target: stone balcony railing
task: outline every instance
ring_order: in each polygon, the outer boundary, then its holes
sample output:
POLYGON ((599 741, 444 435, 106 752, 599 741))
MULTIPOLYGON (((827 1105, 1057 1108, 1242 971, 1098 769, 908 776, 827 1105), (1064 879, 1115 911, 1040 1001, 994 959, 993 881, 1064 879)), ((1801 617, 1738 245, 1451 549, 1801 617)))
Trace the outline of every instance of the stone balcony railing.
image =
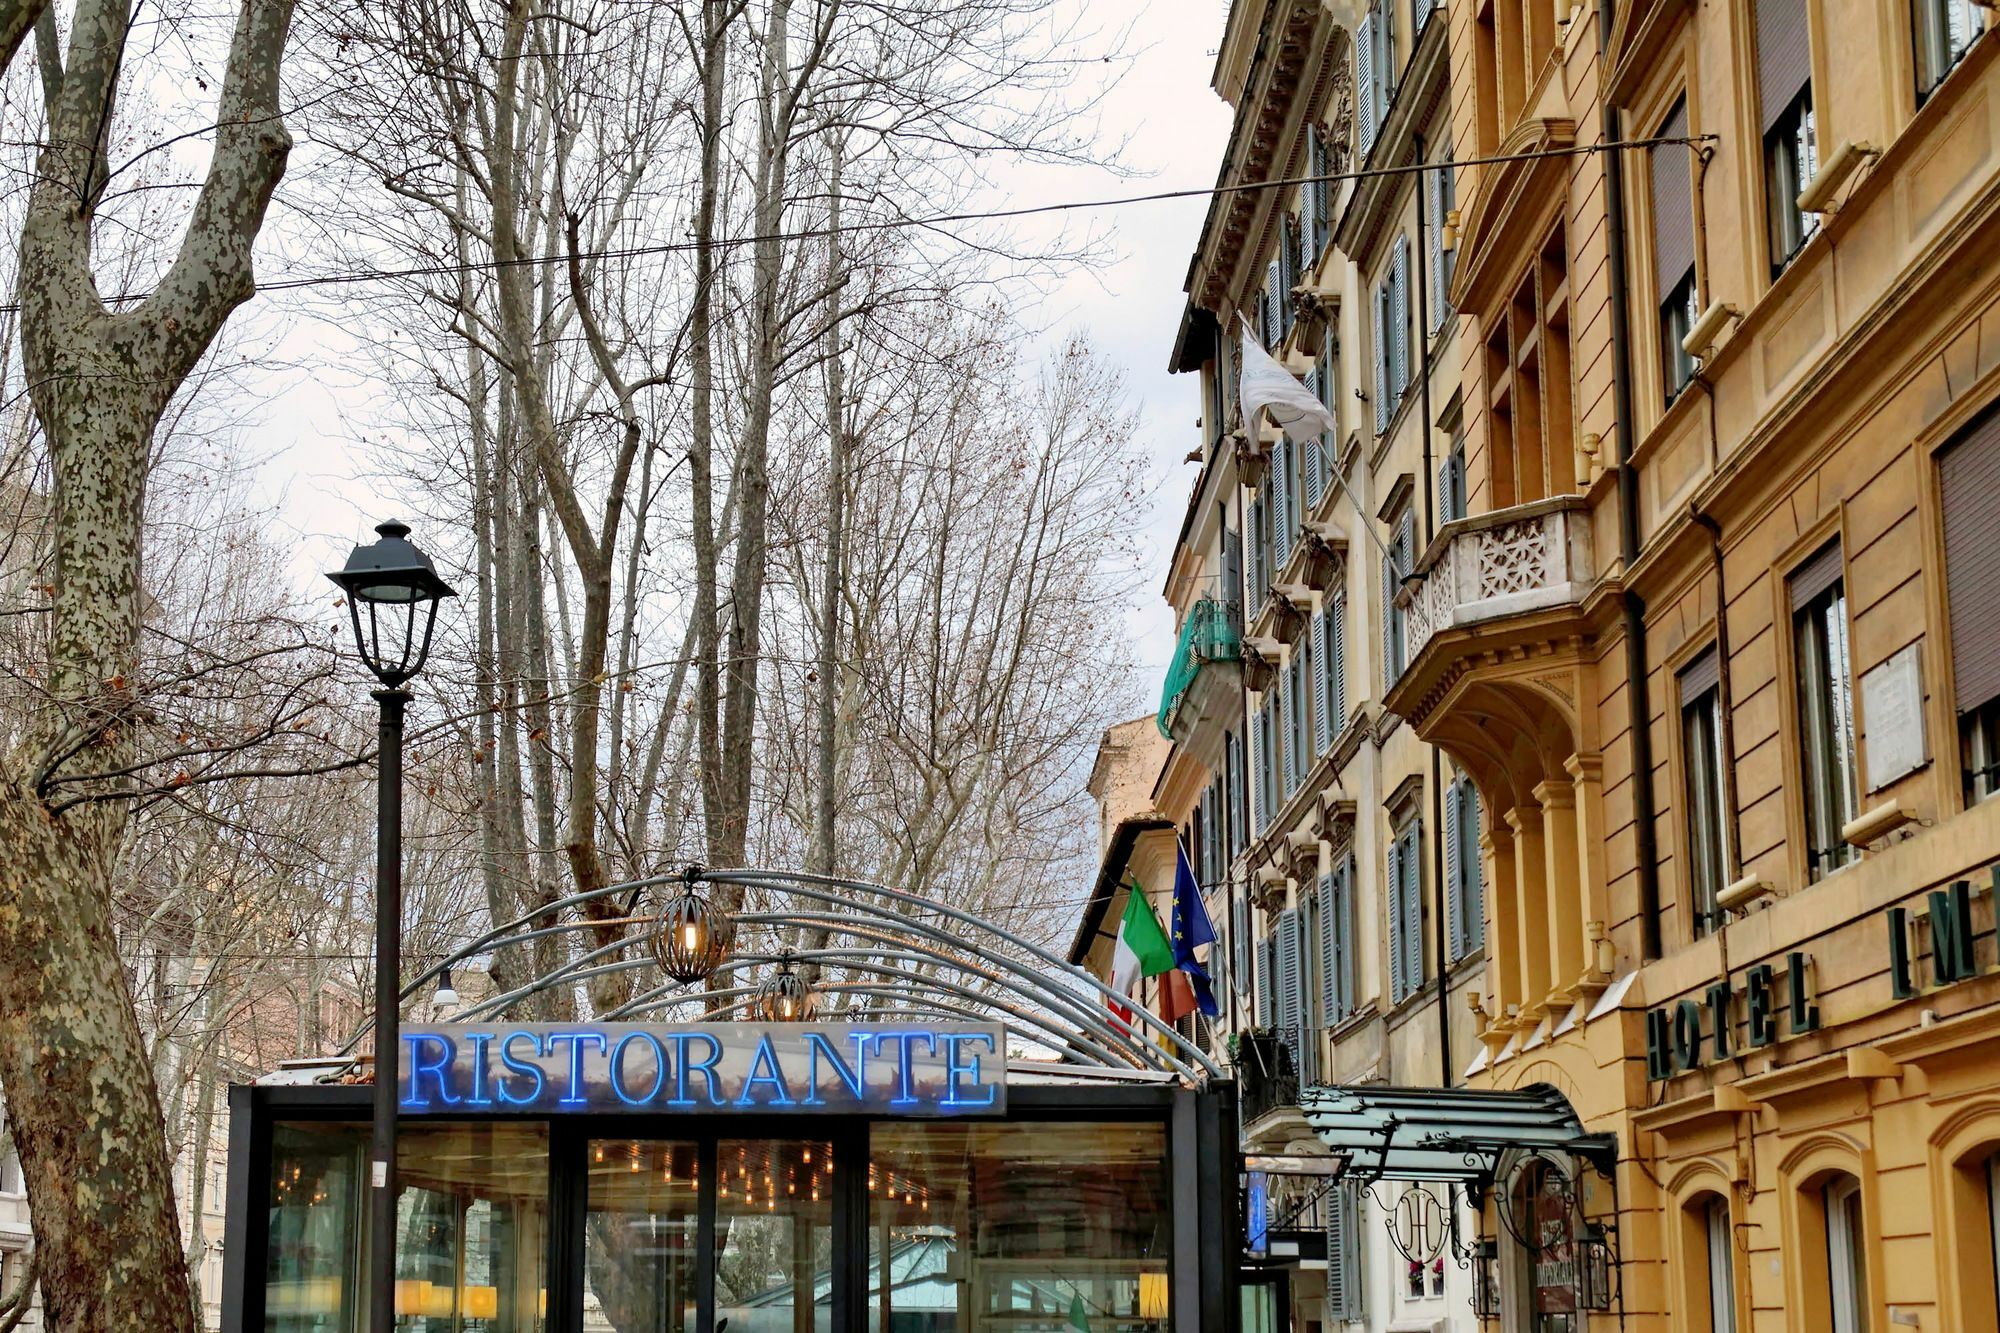
POLYGON ((1416 581, 1407 588, 1407 659, 1414 662, 1433 638, 1444 631, 1579 602, 1596 578, 1586 500, 1580 496, 1563 496, 1469 517, 1443 526, 1419 566, 1416 581))

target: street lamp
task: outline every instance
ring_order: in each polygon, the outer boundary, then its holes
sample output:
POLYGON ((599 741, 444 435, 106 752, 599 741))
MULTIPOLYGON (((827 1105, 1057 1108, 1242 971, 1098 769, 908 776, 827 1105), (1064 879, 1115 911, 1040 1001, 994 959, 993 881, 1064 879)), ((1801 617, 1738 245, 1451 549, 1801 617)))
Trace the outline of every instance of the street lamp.
POLYGON ((376 942, 370 1256, 370 1327, 373 1333, 392 1333, 395 1316, 395 1193, 394 1176, 399 1065, 399 1007, 402 897, 401 886, 401 792, 404 709, 412 696, 402 688, 421 669, 428 654, 439 601, 456 593, 438 576, 431 558, 407 540, 408 526, 393 520, 377 525, 378 541, 354 547, 343 569, 327 576, 346 593, 359 655, 382 687, 372 693, 379 705, 376 942))
POLYGON ((650 944, 656 960, 666 975, 685 984, 706 980, 728 955, 734 931, 733 923, 726 913, 712 907, 694 888, 700 871, 692 866, 684 874, 682 891, 666 903, 656 919, 650 944))
POLYGON ((788 953, 780 957, 776 970, 759 983, 754 996, 754 1011, 767 1022, 794 1022, 809 1021, 816 1007, 816 996, 813 988, 795 969, 793 956, 788 953))

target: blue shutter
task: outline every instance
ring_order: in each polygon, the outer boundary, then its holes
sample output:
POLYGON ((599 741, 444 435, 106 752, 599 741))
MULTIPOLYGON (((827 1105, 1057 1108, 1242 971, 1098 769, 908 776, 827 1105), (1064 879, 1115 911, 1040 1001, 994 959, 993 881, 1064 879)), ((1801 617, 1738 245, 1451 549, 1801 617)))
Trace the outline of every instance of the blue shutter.
POLYGON ((1284 331, 1282 311, 1285 299, 1283 288, 1283 267, 1276 258, 1267 262, 1265 291, 1266 349, 1275 355, 1278 344, 1283 340, 1284 331))
POLYGON ((1390 314, 1393 324, 1390 338, 1392 393, 1396 402, 1400 403, 1411 382, 1411 366, 1409 342, 1410 326, 1409 249, 1406 236, 1398 236, 1393 248, 1390 275, 1391 291, 1390 314))
POLYGON ((1311 655, 1317 669, 1314 674, 1314 753, 1325 752, 1333 739, 1333 695, 1330 686, 1333 667, 1329 657, 1328 610, 1323 609, 1314 616, 1311 623, 1311 655))
POLYGON ((1275 1020, 1285 1044, 1292 1050, 1294 1070, 1301 1070, 1302 988, 1300 978, 1302 958, 1300 925, 1297 910, 1288 910, 1280 915, 1276 937, 1277 963, 1277 987, 1275 1020))
POLYGON ((1405 832, 1406 847, 1402 857, 1402 869, 1406 882, 1403 900, 1404 921, 1402 935, 1407 955, 1404 962, 1404 974, 1411 993, 1420 988, 1424 979, 1421 892, 1421 820, 1413 820, 1405 832))
POLYGON ((1444 897, 1447 916, 1447 932, 1451 960, 1455 961, 1469 952, 1463 944, 1464 915, 1464 880, 1462 864, 1463 848, 1460 835, 1463 794, 1461 783, 1455 779, 1446 786, 1443 796, 1443 812, 1445 848, 1444 854, 1446 882, 1444 897))
POLYGON ((1291 658, 1280 670, 1278 697, 1278 722, 1281 788, 1280 801, 1288 799, 1296 786, 1296 758, 1293 737, 1292 719, 1296 710, 1294 665, 1297 658, 1291 658))
POLYGON ((1335 891, 1335 874, 1329 873, 1321 876, 1318 885, 1318 917, 1319 937, 1316 942, 1320 961, 1320 1010, 1323 1022, 1328 1027, 1334 1026, 1346 1013, 1341 1003, 1338 936, 1338 903, 1335 891))
MULTIPOLYGON (((1305 459, 1304 476, 1304 504, 1307 511, 1316 510, 1324 497, 1328 482, 1325 445, 1322 437, 1314 436, 1307 439, 1304 446, 1305 459)), ((1309 388, 1317 387, 1309 384, 1309 388)))
POLYGON ((1267 936, 1256 940, 1256 1011, 1258 1026, 1268 1030, 1273 1026, 1274 954, 1274 941, 1267 936))
POLYGON ((1411 992, 1402 972, 1402 962, 1405 956, 1402 939, 1402 839, 1390 839, 1388 846, 1388 865, 1384 879, 1388 892, 1388 998, 1393 1005, 1411 992))
POLYGON ((1378 287, 1371 303, 1372 309, 1375 434, 1379 436, 1387 431, 1391 413, 1388 331, 1386 316, 1388 285, 1386 279, 1384 284, 1378 287))
POLYGON ((1239 995, 1247 994, 1247 987, 1254 984, 1251 960, 1251 942, 1248 925, 1248 905, 1246 900, 1232 894, 1230 917, 1230 950, 1234 964, 1234 990, 1239 995))
MULTIPOLYGON (((1329 732, 1336 737, 1344 731, 1349 714, 1346 681, 1346 651, 1345 634, 1347 611, 1347 595, 1343 586, 1334 593, 1328 613, 1330 620, 1328 631, 1328 655, 1324 662, 1324 673, 1328 679, 1329 713, 1329 732)), ((1345 578, 1344 567, 1337 577, 1345 578)))
POLYGON ((1342 859, 1336 877, 1336 925, 1338 949, 1339 1004, 1342 1015, 1352 1014, 1358 1007, 1358 953, 1355 910, 1357 863, 1351 848, 1342 859))
POLYGON ((1271 575, 1274 579, 1289 561, 1294 524, 1291 520, 1293 480, 1292 475, 1292 445, 1290 436, 1282 436, 1273 448, 1271 466, 1272 478, 1271 515, 1273 538, 1273 561, 1271 575))
POLYGON ((1358 1203, 1353 1188, 1348 1182, 1336 1179, 1330 1186, 1327 1196, 1326 1216, 1328 1220, 1325 1315, 1326 1323, 1352 1322, 1364 1319, 1362 1266, 1360 1262, 1361 1232, 1358 1203))
POLYGON ((1356 157, 1365 163, 1376 138, 1377 72, 1375 67, 1376 45, 1375 29, 1378 18, 1371 12, 1362 17, 1354 38, 1356 65, 1355 88, 1355 104, 1357 113, 1356 136, 1356 157))
POLYGON ((1463 791, 1461 804, 1462 826, 1460 837, 1461 854, 1465 862, 1467 953, 1481 949, 1484 941, 1483 856, 1480 844, 1481 828, 1481 810, 1478 792, 1469 777, 1461 779, 1463 791))
POLYGON ((1398 673, 1394 653, 1394 600, 1400 580, 1396 562, 1398 552, 1393 542, 1381 561, 1382 577, 1382 678, 1384 694, 1393 685, 1398 673))

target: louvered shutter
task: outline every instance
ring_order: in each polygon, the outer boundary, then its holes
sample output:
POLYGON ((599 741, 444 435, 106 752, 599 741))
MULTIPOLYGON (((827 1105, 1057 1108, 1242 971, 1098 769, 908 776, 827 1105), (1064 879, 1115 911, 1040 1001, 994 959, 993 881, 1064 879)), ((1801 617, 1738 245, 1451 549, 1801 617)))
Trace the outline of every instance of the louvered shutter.
POLYGON ((1425 232, 1426 260, 1430 294, 1431 334, 1443 329, 1449 312, 1444 298, 1443 261, 1444 190, 1442 169, 1424 171, 1426 214, 1429 224, 1425 232))
POLYGON ((1352 1186, 1337 1179, 1329 1188, 1326 1211, 1328 1221, 1325 1318, 1328 1323, 1351 1322, 1364 1319, 1359 1208, 1352 1186))
POLYGON ((1356 132, 1356 157, 1365 162, 1372 150, 1376 135, 1376 106, 1377 72, 1375 66, 1376 46, 1375 29, 1377 21, 1376 15, 1371 12, 1362 17, 1354 38, 1356 66, 1355 84, 1356 132))
POLYGON ((1406 845, 1402 858, 1402 872, 1406 881, 1402 904, 1404 915, 1402 942, 1407 952, 1404 962, 1405 979, 1411 993, 1422 986, 1424 978, 1421 893, 1421 820, 1413 820, 1404 834, 1406 845))
POLYGON ((1314 679, 1314 753, 1324 752, 1332 741, 1333 699, 1329 686, 1332 668, 1330 664, 1327 620, 1328 612, 1324 609, 1314 615, 1311 624, 1310 651, 1317 669, 1314 679))
POLYGON ((1379 436, 1387 431, 1390 415, 1389 362, 1388 332, 1386 319, 1387 287, 1386 282, 1377 292, 1372 307, 1375 434, 1379 436))
POLYGON ((1409 251, 1406 236, 1398 236, 1392 252, 1390 316, 1394 324, 1390 336, 1392 393, 1396 403, 1400 403, 1411 382, 1409 336, 1410 326, 1409 251))
POLYGON ((1400 581, 1400 576, 1397 566, 1398 551, 1394 543, 1381 559, 1382 579, 1381 651, 1382 657, 1382 681, 1385 694, 1400 673, 1395 659, 1396 634, 1394 601, 1400 581))
POLYGON ((1245 986, 1254 986, 1251 961, 1252 945, 1248 929, 1249 909, 1245 900, 1232 894, 1231 901, 1230 924, 1231 936, 1230 949, 1235 965, 1236 994, 1246 994, 1245 986))
POLYGON ((1256 940, 1256 1010, 1258 1025, 1268 1031, 1274 1024, 1273 1000, 1274 988, 1274 941, 1267 936, 1256 940))
POLYGON ((1755 31, 1761 131, 1767 133, 1811 80, 1811 61, 1806 0, 1755 0, 1755 31))
POLYGON ((1452 483, 1454 456, 1448 454, 1439 465, 1437 476, 1437 489, 1439 518, 1440 524, 1447 523, 1460 516, 1454 512, 1454 491, 1452 483))
POLYGON ((1277 969, 1276 1022, 1287 1045, 1291 1048, 1295 1070, 1301 1066, 1300 1049, 1302 987, 1300 983, 1301 962, 1299 919, 1297 910, 1288 910, 1280 915, 1276 940, 1277 952, 1277 969))
POLYGON ((1283 280, 1283 268, 1278 259, 1274 258, 1267 263, 1265 293, 1265 313, 1266 325, 1265 342, 1266 350, 1275 355, 1278 344, 1283 340, 1282 306, 1284 301, 1283 280))
POLYGON ((1239 733, 1228 737, 1225 747, 1225 765, 1229 782, 1229 799, 1228 822, 1229 826, 1228 857, 1232 861, 1244 848, 1248 824, 1247 802, 1248 798, 1244 756, 1245 737, 1239 733))
POLYGON ((1377 20, 1377 119, 1378 135, 1385 125, 1396 95, 1402 72, 1396 40, 1396 17, 1399 0, 1381 0, 1377 20))
POLYGON ((1289 335, 1295 321, 1296 307, 1292 292, 1298 284, 1299 262, 1299 228, 1288 215, 1280 228, 1280 267, 1281 279, 1279 309, 1281 335, 1289 335))
POLYGON ((1318 885, 1318 919, 1319 937, 1316 943, 1320 961, 1320 1011, 1324 1025, 1333 1026, 1345 1015, 1340 1000, 1338 932, 1338 904, 1335 889, 1335 875, 1330 872, 1320 877, 1318 885))
POLYGON ((1401 838, 1393 838, 1388 845, 1385 881, 1388 910, 1390 993, 1392 1003, 1399 1002, 1409 993, 1404 968, 1406 953, 1403 941, 1405 916, 1401 903, 1404 880, 1402 872, 1403 846, 1401 838))
POLYGON ((1281 786, 1280 800, 1287 799, 1295 788, 1296 756, 1294 752, 1292 720, 1296 710, 1295 689, 1295 677, 1292 667, 1293 663, 1289 661, 1283 668, 1279 683, 1279 715, 1278 719, 1281 786))
MULTIPOLYGON (((1316 510, 1324 496, 1327 482, 1326 450, 1322 437, 1314 436, 1307 439, 1304 445, 1305 462, 1304 473, 1304 505, 1307 510, 1316 510)), ((1310 384, 1309 388, 1316 390, 1316 384, 1310 384)))
POLYGON ((2000 694, 2000 543, 1994 536, 2000 529, 2000 410, 1994 410, 1939 456, 1938 468, 1946 558, 1946 577, 1956 712, 1961 715, 1976 710, 2000 694))
POLYGON ((1336 921, 1338 964, 1339 1009, 1343 1016, 1354 1013, 1358 1006, 1358 940, 1356 922, 1357 862, 1351 849, 1342 857, 1336 876, 1336 921))
POLYGON ((1242 546, 1241 533, 1232 529, 1225 529, 1222 547, 1224 600, 1227 604, 1232 630, 1240 635, 1243 625, 1241 611, 1243 596, 1242 546))
POLYGON ((1292 444, 1289 435, 1281 437, 1273 449, 1272 474, 1271 518, 1273 535, 1273 563, 1271 575, 1274 579, 1290 558, 1293 527, 1290 517, 1292 507, 1291 494, 1294 483, 1292 475, 1292 444))
POLYGON ((1468 953, 1480 949, 1484 943, 1483 854, 1480 843, 1481 829, 1480 799, 1476 788, 1468 778, 1463 780, 1463 795, 1461 806, 1463 829, 1460 836, 1461 854, 1465 862, 1466 910, 1468 953))
POLYGON ((1446 890, 1444 895, 1447 918, 1446 928, 1450 947, 1450 958, 1454 961, 1468 952, 1463 945, 1463 901, 1462 844, 1460 838, 1461 806, 1463 795, 1461 784, 1455 780, 1446 786, 1443 795, 1446 890))
MULTIPOLYGON (((1329 609, 1328 652, 1323 669, 1328 682, 1329 709, 1330 713, 1329 728, 1331 735, 1336 737, 1344 731, 1349 713, 1346 684, 1346 657, 1345 630, 1347 614, 1347 595, 1342 587, 1334 593, 1329 609)), ((1344 568, 1338 576, 1344 578, 1344 568)))
MULTIPOLYGON (((1655 302, 1665 302, 1694 266, 1694 235, 1690 149, 1684 144, 1661 144, 1649 150, 1655 260, 1655 302)), ((1687 102, 1682 98, 1658 131, 1656 138, 1685 138, 1688 132, 1687 102)))

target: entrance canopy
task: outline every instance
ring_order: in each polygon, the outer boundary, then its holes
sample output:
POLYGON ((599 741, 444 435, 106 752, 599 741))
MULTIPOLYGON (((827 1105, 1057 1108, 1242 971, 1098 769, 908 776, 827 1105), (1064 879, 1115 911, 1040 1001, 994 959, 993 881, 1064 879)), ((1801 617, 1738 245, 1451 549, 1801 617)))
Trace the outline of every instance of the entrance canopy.
POLYGON ((1503 1152, 1563 1151, 1581 1156, 1608 1171, 1617 1154, 1612 1136, 1588 1134, 1563 1093, 1542 1083, 1521 1090, 1492 1090, 1371 1087, 1321 1087, 1304 1089, 1299 1102, 1308 1123, 1336 1156, 1344 1160, 1343 1174, 1366 1182, 1378 1179, 1487 1182, 1495 1178, 1503 1152))

